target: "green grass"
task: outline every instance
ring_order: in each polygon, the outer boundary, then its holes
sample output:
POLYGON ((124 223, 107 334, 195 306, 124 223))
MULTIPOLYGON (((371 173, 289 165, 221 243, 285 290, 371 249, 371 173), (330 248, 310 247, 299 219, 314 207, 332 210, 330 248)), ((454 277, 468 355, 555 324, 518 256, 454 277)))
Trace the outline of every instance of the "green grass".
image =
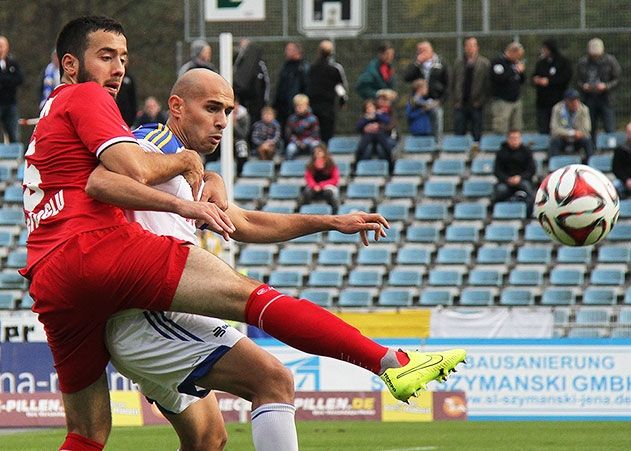
MULTIPOLYGON (((503 450, 550 450, 561 451, 590 450, 631 450, 631 436, 627 423, 615 422, 459 422, 403 423, 345 422, 302 422, 298 424, 299 437, 301 450, 376 450, 383 451, 478 450, 482 451, 503 450)), ((175 433, 165 426, 150 426, 138 428, 114 428, 106 449, 121 451, 129 450, 138 451, 158 450, 175 451, 178 445, 175 433)), ((35 451, 57 449, 63 438, 65 431, 56 429, 29 432, 0 436, 0 450, 35 451)), ((239 451, 252 450, 249 425, 228 424, 230 439, 226 450, 239 451)))

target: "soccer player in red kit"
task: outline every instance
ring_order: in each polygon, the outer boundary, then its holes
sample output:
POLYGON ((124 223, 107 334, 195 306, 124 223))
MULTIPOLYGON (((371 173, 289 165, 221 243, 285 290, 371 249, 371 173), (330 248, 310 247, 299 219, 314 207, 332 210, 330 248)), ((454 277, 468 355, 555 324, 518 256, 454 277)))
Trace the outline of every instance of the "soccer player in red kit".
MULTIPOLYGON (((445 378, 465 356, 463 349, 429 354, 397 351, 383 347, 327 311, 307 301, 295 299, 240 274, 211 254, 175 238, 152 235, 136 224, 126 222, 119 207, 137 210, 169 211, 208 225, 228 236, 235 231, 228 217, 212 203, 187 201, 148 187, 182 174, 197 191, 204 170, 196 153, 187 151, 171 155, 148 154, 139 148, 113 102, 125 72, 127 45, 121 24, 104 17, 81 17, 65 25, 56 41, 63 84, 54 91, 44 107, 26 154, 24 206, 29 230, 27 266, 21 272, 32 281, 30 291, 35 301, 33 309, 43 323, 59 377, 69 432, 61 450, 98 450, 104 447, 111 425, 108 388, 104 370, 109 357, 103 335, 107 318, 117 311, 133 308, 176 311, 248 322, 297 349, 354 363, 379 375, 394 396, 405 401, 432 380, 445 378), (99 164, 118 176, 136 181, 121 194, 118 185, 94 186, 89 177, 99 164), (101 203, 87 196, 96 192, 101 203), (107 205, 114 198, 118 206, 107 205)), ((233 104, 232 90, 225 89, 219 97, 208 101, 190 119, 204 122, 209 128, 187 138, 193 148, 218 145, 233 104)), ((382 231, 381 222, 359 221, 351 232, 382 231)), ((304 222, 302 233, 310 233, 308 220, 304 222)), ((330 217, 332 228, 336 218, 330 217)))

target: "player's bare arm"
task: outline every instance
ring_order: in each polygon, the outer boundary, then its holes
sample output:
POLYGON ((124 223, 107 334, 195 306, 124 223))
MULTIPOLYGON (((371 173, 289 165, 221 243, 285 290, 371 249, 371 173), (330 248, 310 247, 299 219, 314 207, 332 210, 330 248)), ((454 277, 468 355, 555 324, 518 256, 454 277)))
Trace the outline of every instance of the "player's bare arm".
POLYGON ((211 202, 217 205, 223 211, 227 210, 229 204, 224 182, 222 177, 217 173, 210 171, 206 171, 204 175, 204 185, 200 199, 202 201, 211 202))

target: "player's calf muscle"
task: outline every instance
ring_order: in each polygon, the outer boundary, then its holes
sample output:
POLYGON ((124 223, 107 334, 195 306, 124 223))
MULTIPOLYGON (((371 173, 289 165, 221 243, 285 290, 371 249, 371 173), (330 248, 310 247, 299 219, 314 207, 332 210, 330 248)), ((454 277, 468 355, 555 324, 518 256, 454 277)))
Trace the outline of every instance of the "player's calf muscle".
POLYGON ((230 320, 244 321, 245 306, 250 294, 260 283, 238 273, 217 257, 202 249, 191 247, 188 258, 171 306, 170 310, 212 316, 230 320))

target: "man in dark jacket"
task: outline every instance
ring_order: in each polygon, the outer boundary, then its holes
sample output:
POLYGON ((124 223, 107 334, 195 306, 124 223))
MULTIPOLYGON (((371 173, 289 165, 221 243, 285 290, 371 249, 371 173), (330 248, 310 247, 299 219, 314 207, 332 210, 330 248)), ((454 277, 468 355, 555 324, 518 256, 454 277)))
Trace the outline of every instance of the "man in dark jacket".
POLYGON ((621 198, 626 198, 631 196, 631 122, 626 125, 626 141, 614 149, 613 161, 612 164, 615 177, 614 184, 621 198))
POLYGON ((308 94, 313 113, 318 117, 320 125, 321 140, 328 144, 329 139, 335 135, 336 116, 338 101, 340 106, 345 105, 348 99, 347 91, 348 86, 344 68, 334 60, 334 44, 329 40, 322 40, 318 49, 318 58, 311 66, 308 75, 308 94))
POLYGON ((454 66, 451 92, 453 96, 454 110, 454 131, 456 135, 465 135, 469 125, 475 142, 479 142, 481 137, 484 118, 484 107, 488 100, 490 93, 490 64, 488 59, 480 55, 478 43, 476 37, 467 37, 464 43, 464 56, 457 59, 454 66))
POLYGON ((428 86, 428 98, 433 100, 435 104, 430 117, 432 120, 432 129, 437 142, 442 141, 443 129, 443 105, 447 97, 449 85, 449 77, 447 65, 443 62, 441 57, 433 51, 433 47, 429 41, 422 41, 417 44, 415 60, 405 68, 403 76, 406 82, 412 82, 417 79, 423 79, 427 80, 428 86))
POLYGON ((260 119, 261 110, 264 106, 269 104, 270 96, 270 81, 267 67, 262 58, 262 49, 249 40, 244 38, 240 41, 239 50, 234 63, 234 72, 233 85, 235 93, 241 101, 241 104, 246 108, 250 115, 252 123, 260 119))
POLYGON ((17 87, 23 83, 23 76, 18 64, 9 53, 9 40, 4 36, 0 36, 0 120, 5 132, 8 136, 10 142, 19 142, 19 135, 18 120, 19 116, 17 106, 16 95, 17 87))
POLYGON ((395 70, 393 64, 395 53, 393 46, 389 42, 384 42, 379 47, 377 57, 371 60, 363 72, 359 76, 355 87, 362 100, 375 99, 377 91, 381 89, 395 89, 395 70))
POLYGON ((491 63, 491 88, 493 99, 491 107, 493 132, 499 134, 505 134, 511 129, 521 130, 523 125, 522 112, 521 87, 525 80, 525 66, 522 60, 525 51, 519 42, 512 42, 505 49, 504 53, 496 58, 491 63))
POLYGON ((498 180, 494 190, 493 203, 508 200, 513 200, 525 202, 527 206, 527 215, 531 216, 534 199, 533 179, 536 171, 536 165, 531 150, 522 143, 522 136, 520 130, 510 130, 507 135, 507 140, 502 145, 496 156, 494 166, 494 173, 498 180))
POLYGON ((303 58, 303 51, 300 45, 295 42, 288 42, 285 47, 285 61, 279 74, 274 103, 273 105, 277 113, 277 119, 284 131, 287 119, 293 112, 293 99, 296 94, 307 94, 307 74, 309 69, 308 65, 303 58))
POLYGON ((569 60, 560 53, 557 46, 556 40, 551 38, 544 41, 541 48, 540 57, 537 62, 531 79, 533 84, 536 88, 536 108, 538 132, 542 134, 550 134, 550 129, 551 112, 554 105, 562 100, 572 76, 572 69, 569 60))

